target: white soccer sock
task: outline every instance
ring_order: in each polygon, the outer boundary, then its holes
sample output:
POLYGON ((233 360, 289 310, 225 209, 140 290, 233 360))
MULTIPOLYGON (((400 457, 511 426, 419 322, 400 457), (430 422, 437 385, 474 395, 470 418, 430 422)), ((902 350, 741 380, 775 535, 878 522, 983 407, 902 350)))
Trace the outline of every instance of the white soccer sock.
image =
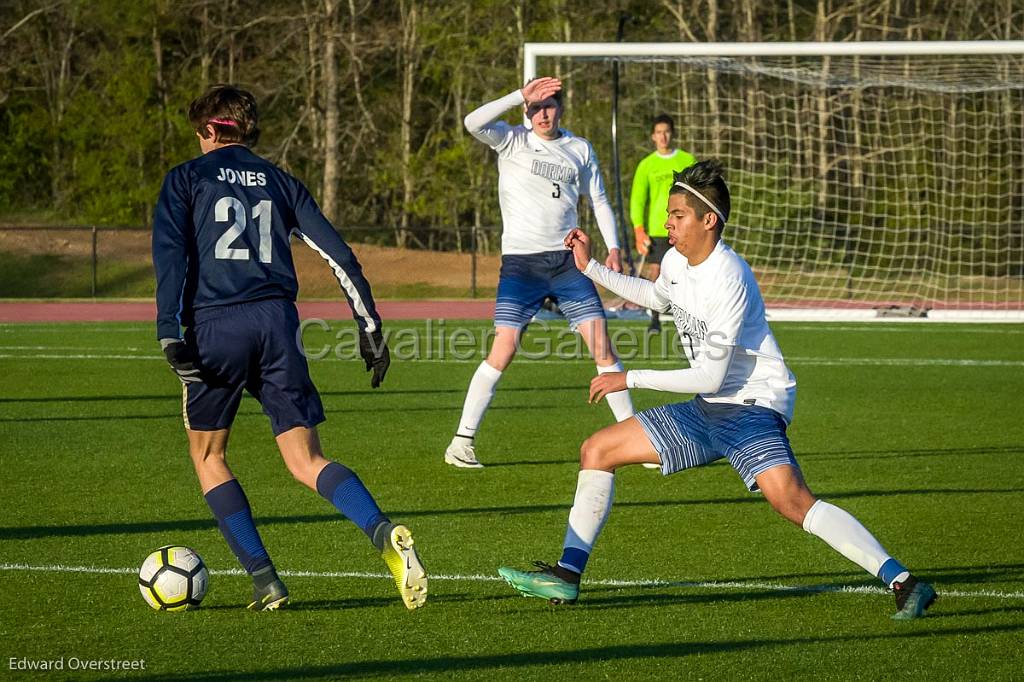
MULTIPOLYGON (((629 389, 607 394, 605 398, 617 422, 621 422, 633 416, 634 410, 631 400, 629 389)), ((610 372, 624 372, 624 367, 618 360, 615 364, 605 367, 597 366, 598 375, 610 372)))
POLYGON ((568 524, 563 546, 563 558, 567 555, 578 555, 580 551, 586 554, 577 560, 577 565, 565 565, 562 560, 558 564, 580 573, 584 569, 586 561, 611 510, 614 492, 614 473, 584 468, 578 475, 578 482, 573 506, 570 511, 568 524))
POLYGON ((891 557, 869 531, 854 517, 843 509, 819 499, 808 511, 803 522, 804 530, 820 538, 841 554, 866 570, 873 576, 877 576, 880 568, 891 557))
POLYGON ((475 435, 484 415, 494 395, 496 386, 502 375, 501 370, 495 369, 484 360, 478 367, 473 376, 468 389, 461 418, 456 435, 472 439, 475 435))

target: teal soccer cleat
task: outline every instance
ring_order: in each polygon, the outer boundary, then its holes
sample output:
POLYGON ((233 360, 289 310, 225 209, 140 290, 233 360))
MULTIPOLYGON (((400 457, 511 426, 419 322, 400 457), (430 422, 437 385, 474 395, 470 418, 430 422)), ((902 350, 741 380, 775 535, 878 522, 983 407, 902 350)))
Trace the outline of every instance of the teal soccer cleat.
POLYGON ((540 570, 528 571, 522 571, 507 567, 499 568, 498 573, 515 589, 525 596, 546 599, 553 604, 572 604, 576 602, 579 594, 579 586, 563 579, 555 574, 555 568, 543 562, 537 561, 533 563, 540 570))
POLYGON ((901 583, 894 583, 893 588, 895 595, 898 611, 891 617, 896 620, 908 620, 923 617, 926 611, 938 597, 931 584, 919 581, 910 575, 907 580, 901 583))

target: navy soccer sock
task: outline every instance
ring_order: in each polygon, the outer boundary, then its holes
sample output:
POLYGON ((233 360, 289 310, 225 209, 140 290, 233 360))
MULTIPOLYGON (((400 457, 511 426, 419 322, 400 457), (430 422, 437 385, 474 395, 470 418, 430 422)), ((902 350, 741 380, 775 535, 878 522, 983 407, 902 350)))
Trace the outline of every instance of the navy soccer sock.
POLYGON ((232 479, 206 492, 205 498, 218 523, 220 531, 241 564, 249 574, 271 566, 272 563, 254 524, 249 503, 237 479, 232 479))
POLYGON ((385 531, 390 531, 390 521, 382 512, 362 482, 352 470, 336 462, 329 462, 321 471, 317 478, 316 485, 319 494, 334 505, 344 516, 360 527, 379 551, 383 551, 387 538, 385 531))

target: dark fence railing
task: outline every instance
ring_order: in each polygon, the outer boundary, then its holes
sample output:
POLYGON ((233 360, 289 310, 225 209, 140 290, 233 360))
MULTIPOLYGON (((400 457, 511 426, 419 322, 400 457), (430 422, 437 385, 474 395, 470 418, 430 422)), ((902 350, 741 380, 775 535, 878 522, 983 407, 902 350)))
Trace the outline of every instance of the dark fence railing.
MULTIPOLYGON (((145 290, 152 278, 149 229, 129 226, 56 225, 0 225, 0 298, 81 297, 151 295, 151 289, 145 290)), ((476 297, 480 288, 478 255, 500 255, 500 228, 492 226, 482 227, 433 228, 417 227, 404 229, 391 226, 349 226, 339 230, 346 240, 353 245, 366 244, 412 251, 457 253, 469 256, 470 264, 466 285, 471 296, 476 297)))

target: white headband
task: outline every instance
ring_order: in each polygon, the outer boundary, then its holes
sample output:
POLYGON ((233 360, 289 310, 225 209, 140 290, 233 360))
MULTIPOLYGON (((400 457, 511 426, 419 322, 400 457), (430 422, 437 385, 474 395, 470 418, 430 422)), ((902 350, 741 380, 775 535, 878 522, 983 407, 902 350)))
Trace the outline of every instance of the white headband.
POLYGON ((691 193, 708 205, 711 209, 720 219, 723 225, 726 223, 726 218, 720 209, 703 195, 691 186, 681 181, 676 181, 674 186, 683 188, 691 193))

